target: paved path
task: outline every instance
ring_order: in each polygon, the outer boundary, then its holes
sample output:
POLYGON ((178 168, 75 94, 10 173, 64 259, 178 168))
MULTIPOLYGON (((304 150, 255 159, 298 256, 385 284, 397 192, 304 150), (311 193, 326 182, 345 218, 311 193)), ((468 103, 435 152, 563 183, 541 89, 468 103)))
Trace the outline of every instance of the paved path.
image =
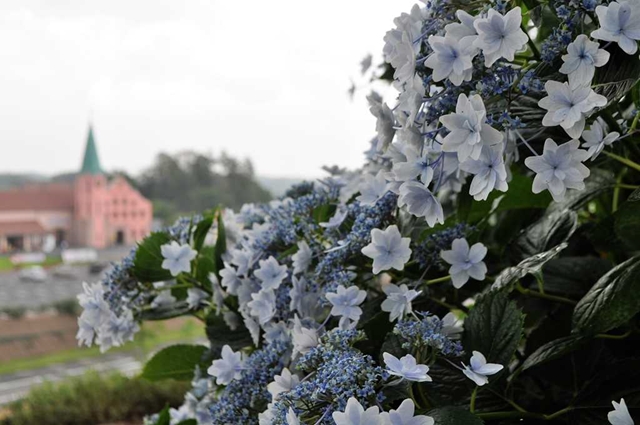
MULTIPOLYGON (((52 272, 55 267, 48 270, 49 277, 47 281, 39 283, 20 281, 17 271, 0 272, 0 309, 4 307, 18 307, 35 308, 52 304, 55 302, 75 298, 78 293, 82 291, 82 281, 95 282, 101 278, 101 274, 90 274, 88 265, 79 265, 72 268, 73 276, 63 277, 54 276, 52 272)), ((112 249, 99 252, 99 261, 104 262, 117 261, 130 251, 126 248, 112 249)))
POLYGON ((141 368, 141 363, 137 360, 132 355, 124 353, 119 353, 115 354, 107 354, 101 357, 84 359, 79 361, 56 365, 44 368, 26 371, 8 375, 0 375, 0 406, 19 399, 29 392, 31 387, 42 383, 46 381, 55 382, 71 377, 81 375, 90 370, 94 370, 99 372, 116 371, 129 376, 135 375, 141 368))

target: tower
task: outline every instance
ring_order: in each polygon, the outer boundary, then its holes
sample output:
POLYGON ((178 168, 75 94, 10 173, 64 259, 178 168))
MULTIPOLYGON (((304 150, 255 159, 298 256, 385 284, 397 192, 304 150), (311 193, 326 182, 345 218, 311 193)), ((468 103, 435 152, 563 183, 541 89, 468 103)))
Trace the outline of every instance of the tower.
POLYGON ((81 168, 74 182, 74 241, 76 245, 103 248, 107 246, 106 228, 107 188, 107 179, 101 167, 92 126, 90 124, 88 133, 84 155, 81 168))

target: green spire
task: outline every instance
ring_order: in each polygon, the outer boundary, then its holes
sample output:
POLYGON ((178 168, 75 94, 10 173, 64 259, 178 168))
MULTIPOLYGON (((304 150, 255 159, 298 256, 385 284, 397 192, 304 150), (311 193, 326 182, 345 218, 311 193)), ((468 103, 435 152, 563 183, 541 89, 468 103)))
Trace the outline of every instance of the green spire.
POLYGON ((90 124, 89 131, 85 151, 84 157, 80 174, 102 174, 103 172, 101 167, 93 134, 92 126, 90 124))

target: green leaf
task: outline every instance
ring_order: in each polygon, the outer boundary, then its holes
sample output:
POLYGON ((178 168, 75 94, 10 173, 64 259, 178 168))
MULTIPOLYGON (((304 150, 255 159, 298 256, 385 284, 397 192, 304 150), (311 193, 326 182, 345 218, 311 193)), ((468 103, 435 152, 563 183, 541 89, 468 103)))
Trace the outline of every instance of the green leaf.
POLYGON ((523 260, 517 265, 503 270, 496 278, 491 287, 491 291, 498 291, 509 287, 518 280, 529 274, 534 274, 540 271, 543 265, 557 256, 561 251, 567 247, 567 243, 565 242, 549 250, 532 256, 523 260))
POLYGON ((228 327, 221 315, 211 312, 206 318, 206 333, 211 345, 211 350, 215 352, 221 350, 224 345, 228 345, 235 351, 253 344, 252 343, 252 339, 248 330, 242 325, 240 328, 233 331, 228 327))
POLYGON ((522 366, 523 371, 528 369, 534 366, 542 364, 563 356, 568 353, 576 349, 585 341, 583 337, 578 335, 570 335, 568 336, 551 341, 540 347, 526 359, 522 366))
POLYGON ((505 366, 505 370, 515 352, 523 332, 524 316, 514 302, 509 300, 503 292, 490 292, 480 297, 466 319, 462 341, 466 352, 470 354, 474 351, 478 351, 484 354, 488 362, 501 364, 505 366))
POLYGON ((640 311, 640 255, 623 262, 603 276, 578 303, 574 309, 573 320, 573 330, 585 334, 594 334, 606 332, 626 323, 640 311))
POLYGON ((585 256, 583 257, 566 257, 553 259, 544 265, 543 269, 544 283, 544 288, 546 292, 567 294, 581 297, 594 285, 596 281, 612 268, 612 264, 610 260, 596 257, 585 256))
POLYGON ((623 241, 628 248, 634 250, 640 250, 640 196, 637 196, 636 190, 620 207, 614 215, 614 226, 615 232, 619 239, 623 241))
POLYGON ((141 376, 146 379, 152 381, 158 381, 168 379, 172 379, 182 381, 189 381, 193 379, 195 368, 199 365, 204 354, 207 350, 207 346, 179 344, 165 348, 154 355, 144 366, 141 376))
POLYGON ((573 190, 567 191, 563 200, 558 202, 554 202, 549 205, 548 212, 561 212, 565 210, 577 210, 583 207, 590 201, 615 184, 615 179, 614 174, 610 171, 597 168, 592 169, 588 179, 585 180, 585 188, 582 190, 573 190))
POLYGON ((193 247, 196 251, 200 251, 204 244, 207 235, 213 223, 214 219, 214 215, 208 215, 203 218, 197 225, 193 234, 193 247))
POLYGON ((178 423, 177 425, 198 425, 197 421, 194 419, 187 419, 189 420, 185 420, 178 423))
POLYGON ((578 227, 577 215, 574 211, 565 210, 547 213, 540 219, 523 230, 512 245, 511 248, 517 257, 524 259, 549 250, 568 240, 578 227))
POLYGON ((498 191, 493 191, 485 201, 476 201, 472 203, 468 218, 468 222, 475 222, 485 217, 492 209, 493 203, 498 197, 502 197, 494 212, 534 208, 539 209, 546 208, 550 203, 551 197, 546 191, 540 194, 534 194, 531 192, 532 180, 530 177, 514 173, 512 179, 509 183, 509 189, 505 194, 498 191))
POLYGON ((195 275, 196 280, 204 285, 207 289, 211 290, 211 282, 208 276, 212 273, 217 274, 215 254, 215 247, 207 246, 200 250, 197 261, 195 275))
POLYGON ((138 245, 134 261, 133 274, 138 280, 145 283, 162 281, 172 279, 170 272, 161 266, 164 259, 161 253, 161 246, 171 242, 170 236, 163 232, 155 232, 148 236, 141 242, 138 245))
POLYGON ((435 425, 482 425, 484 424, 483 420, 478 417, 465 408, 457 407, 442 407, 429 411, 428 416, 432 417, 435 421, 435 425))
POLYGON ((637 55, 627 55, 616 43, 612 43, 608 49, 611 54, 609 61, 606 67, 597 68, 594 76, 593 85, 594 91, 606 97, 609 105, 617 102, 622 97, 626 95, 629 91, 640 79, 640 60, 637 55))
POLYGON ((169 411, 170 407, 167 405, 159 414, 158 419, 156 423, 156 425, 170 425, 170 416, 169 411))
POLYGON ((218 272, 224 268, 224 263, 222 257, 227 251, 226 238, 226 232, 221 211, 217 217, 217 237, 214 254, 216 269, 216 273, 219 279, 221 279, 218 272))
POLYGON ((149 310, 143 310, 140 314, 140 319, 153 321, 158 320, 164 320, 184 315, 188 313, 190 309, 186 301, 180 301, 175 303, 163 305, 157 307, 149 310))
POLYGON ((331 216, 333 211, 335 211, 335 207, 330 204, 323 204, 314 208, 312 212, 312 216, 315 222, 318 223, 327 222, 331 216))

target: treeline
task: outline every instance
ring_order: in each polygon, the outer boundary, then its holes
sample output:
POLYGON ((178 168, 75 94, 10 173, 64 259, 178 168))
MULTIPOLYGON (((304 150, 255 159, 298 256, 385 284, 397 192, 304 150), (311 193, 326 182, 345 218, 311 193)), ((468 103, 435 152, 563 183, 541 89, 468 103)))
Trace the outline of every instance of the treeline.
POLYGON ((238 210, 246 202, 264 202, 271 199, 271 194, 256 181, 253 165, 249 159, 238 160, 223 153, 217 156, 190 151, 185 151, 172 155, 162 153, 158 154, 153 164, 138 177, 125 176, 144 196, 152 200, 154 207, 154 216, 168 222, 181 215, 195 213, 221 205, 238 210))

